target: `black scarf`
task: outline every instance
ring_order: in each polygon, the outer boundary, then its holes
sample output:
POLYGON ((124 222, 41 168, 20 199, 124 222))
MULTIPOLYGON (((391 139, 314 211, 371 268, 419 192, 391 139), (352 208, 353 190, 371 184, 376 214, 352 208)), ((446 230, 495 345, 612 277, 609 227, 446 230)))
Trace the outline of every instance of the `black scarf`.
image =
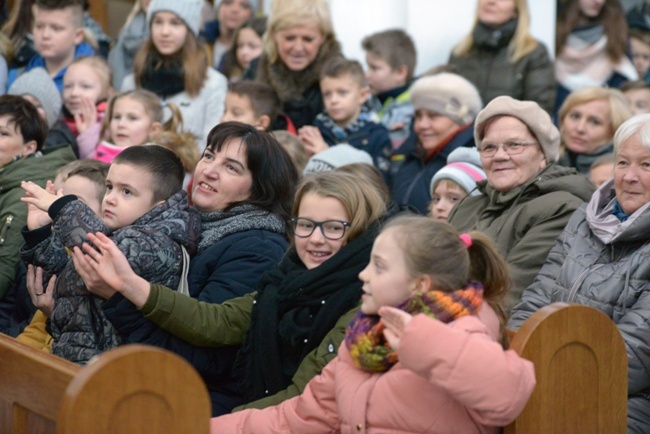
POLYGON ((307 271, 293 248, 276 269, 268 273, 262 278, 252 313, 251 323, 244 344, 237 357, 235 372, 245 397, 248 402, 273 394, 288 387, 295 372, 306 355, 318 346, 342 315, 359 304, 362 283, 357 276, 368 265, 371 248, 379 228, 376 222, 359 237, 345 246, 330 259, 316 268, 307 271))
POLYGON ((473 32, 473 40, 475 45, 483 49, 496 50, 509 44, 517 28, 518 20, 515 18, 498 27, 490 27, 480 22, 478 22, 473 32))
POLYGON ((142 87, 154 93, 164 100, 168 97, 178 94, 185 90, 184 71, 181 59, 162 62, 155 54, 150 54, 147 58, 146 64, 140 80, 142 87))
POLYGON ((278 215, 262 209, 254 204, 244 203, 234 206, 226 211, 202 212, 198 212, 201 219, 201 237, 198 246, 198 251, 201 252, 226 236, 231 234, 253 229, 267 230, 281 234, 285 234, 286 225, 278 215))

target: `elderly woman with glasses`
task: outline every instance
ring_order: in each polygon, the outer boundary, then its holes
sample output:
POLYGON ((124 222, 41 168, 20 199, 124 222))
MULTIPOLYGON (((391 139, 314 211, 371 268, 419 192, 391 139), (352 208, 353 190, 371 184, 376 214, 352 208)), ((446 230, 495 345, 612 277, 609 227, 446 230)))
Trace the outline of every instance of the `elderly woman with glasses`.
POLYGON ((628 433, 650 433, 650 378, 648 371, 650 364, 650 273, 650 152, 650 114, 634 116, 619 127, 614 137, 614 151, 615 159, 614 178, 607 181, 594 193, 590 201, 577 210, 556 242, 534 283, 524 291, 521 301, 513 310, 509 326, 516 329, 535 311, 553 302, 577 303, 594 307, 610 317, 617 326, 626 344, 628 356, 628 433))
POLYGON ((453 208, 448 221, 459 231, 481 230, 494 241, 509 265, 512 279, 512 287, 506 297, 506 309, 510 310, 519 299, 523 290, 530 285, 544 263, 553 244, 575 210, 590 197, 594 189, 587 179, 573 169, 556 166, 559 154, 559 132, 553 124, 549 115, 534 102, 517 100, 504 95, 491 101, 477 116, 474 134, 487 180, 478 183, 477 188, 484 194, 466 197, 453 208))
MULTIPOLYGON (((336 354, 345 334, 345 329, 356 313, 362 294, 359 273, 367 266, 380 219, 386 211, 385 197, 369 180, 346 173, 331 171, 306 176, 298 186, 292 212, 293 237, 291 247, 276 267, 263 276, 255 293, 220 303, 205 303, 159 285, 152 285, 135 274, 128 266, 123 256, 106 237, 88 235, 101 253, 86 247, 86 257, 77 252, 74 258, 97 272, 103 281, 135 304, 147 319, 179 338, 198 347, 242 346, 231 369, 234 377, 230 387, 243 395, 239 404, 248 403, 248 407, 263 408, 300 394, 305 386, 336 354)), ((222 358, 216 357, 208 361, 215 365, 224 365, 222 358)), ((243 244, 241 249, 254 247, 243 244)), ((244 273, 247 264, 241 264, 244 273)))

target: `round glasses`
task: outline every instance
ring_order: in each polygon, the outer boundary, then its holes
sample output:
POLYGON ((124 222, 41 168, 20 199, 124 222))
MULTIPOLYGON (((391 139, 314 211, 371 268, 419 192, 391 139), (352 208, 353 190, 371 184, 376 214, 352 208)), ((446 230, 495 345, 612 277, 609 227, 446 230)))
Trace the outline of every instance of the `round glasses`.
POLYGON ((348 222, 337 220, 330 220, 321 222, 317 222, 306 218, 292 218, 291 220, 295 235, 302 238, 306 238, 312 235, 315 229, 319 227, 324 237, 330 240, 338 240, 344 237, 346 230, 351 224, 348 222))
POLYGON ((501 146, 505 152, 509 155, 517 155, 522 153, 529 146, 537 144, 537 142, 521 142, 511 141, 500 145, 498 144, 490 144, 492 143, 485 144, 480 148, 478 150, 481 155, 485 157, 493 157, 501 146))

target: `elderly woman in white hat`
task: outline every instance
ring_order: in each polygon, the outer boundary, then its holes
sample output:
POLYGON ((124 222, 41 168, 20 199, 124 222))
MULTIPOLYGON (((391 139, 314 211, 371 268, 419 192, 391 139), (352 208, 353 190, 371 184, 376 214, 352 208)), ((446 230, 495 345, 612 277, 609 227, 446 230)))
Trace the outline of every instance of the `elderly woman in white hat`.
POLYGON ((554 302, 567 302, 592 306, 607 315, 617 326, 625 342, 628 356, 628 433, 650 433, 650 377, 647 370, 650 365, 650 283, 650 196, 650 114, 642 114, 629 119, 618 128, 614 136, 615 167, 613 177, 601 185, 588 203, 577 210, 558 239, 536 279, 524 292, 520 303, 514 307, 508 326, 517 329, 531 315, 539 309, 554 302))
POLYGON ((528 101, 519 101, 507 96, 494 98, 478 115, 475 124, 474 136, 487 179, 476 186, 484 195, 466 197, 453 208, 448 221, 459 231, 480 230, 491 238, 510 266, 512 287, 506 298, 506 308, 510 310, 519 299, 523 290, 531 284, 542 266, 555 240, 567 223, 574 211, 585 201, 589 200, 594 190, 592 185, 572 168, 566 168, 556 165, 559 154, 559 133, 548 114, 536 103, 528 101))

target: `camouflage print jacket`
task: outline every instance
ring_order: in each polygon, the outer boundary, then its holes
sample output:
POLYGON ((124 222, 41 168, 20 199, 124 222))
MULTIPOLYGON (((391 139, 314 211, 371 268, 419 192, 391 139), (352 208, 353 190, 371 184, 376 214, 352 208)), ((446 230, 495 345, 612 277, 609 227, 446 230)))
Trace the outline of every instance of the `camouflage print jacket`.
POLYGON ((155 206, 132 224, 113 232, 104 225, 99 217, 74 196, 65 196, 54 203, 49 211, 53 219, 52 227, 45 227, 24 233, 26 240, 22 255, 26 262, 43 267, 46 275, 58 275, 54 294, 55 306, 51 318, 51 333, 54 339, 52 353, 74 362, 84 364, 95 355, 119 345, 122 339, 103 313, 101 307, 103 300, 89 293, 65 250, 86 242, 87 232, 102 232, 109 236, 126 256, 135 273, 153 283, 158 283, 174 288, 178 287, 183 265, 181 243, 191 255, 195 250, 200 231, 200 222, 197 214, 189 208, 187 194, 183 190, 173 195, 164 202, 155 206))

